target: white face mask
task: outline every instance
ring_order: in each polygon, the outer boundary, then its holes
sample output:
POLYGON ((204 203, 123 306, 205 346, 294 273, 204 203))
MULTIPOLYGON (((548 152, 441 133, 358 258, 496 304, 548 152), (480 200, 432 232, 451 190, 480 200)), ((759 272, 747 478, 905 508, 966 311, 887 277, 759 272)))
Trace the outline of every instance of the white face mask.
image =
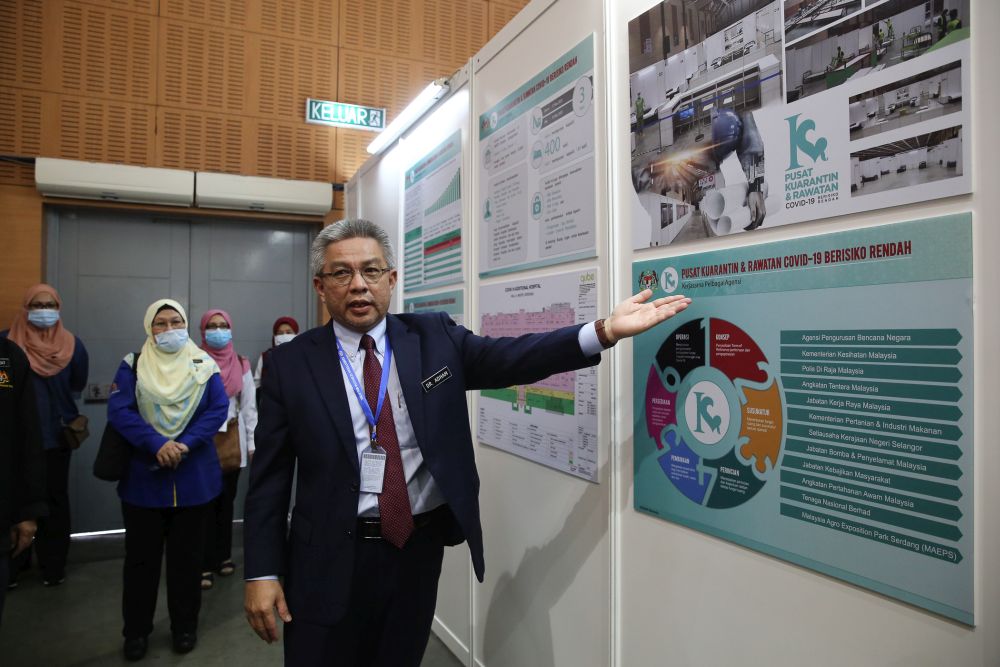
POLYGON ((296 334, 292 333, 287 333, 285 334, 278 334, 274 336, 274 342, 276 346, 289 342, 295 338, 296 334))
POLYGON ((155 340, 158 347, 163 351, 169 353, 176 353, 188 342, 189 336, 187 329, 171 329, 155 335, 155 340))
POLYGON ((47 309, 29 310, 27 316, 29 322, 39 328, 47 329, 55 325, 60 320, 60 311, 57 309, 47 309))

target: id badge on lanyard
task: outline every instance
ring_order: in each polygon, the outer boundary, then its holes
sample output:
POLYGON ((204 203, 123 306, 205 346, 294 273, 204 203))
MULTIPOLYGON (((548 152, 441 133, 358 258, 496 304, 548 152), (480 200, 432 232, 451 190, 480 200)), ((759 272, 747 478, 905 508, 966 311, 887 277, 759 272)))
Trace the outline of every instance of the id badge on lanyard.
POLYGON ((384 340, 385 353, 379 389, 379 396, 374 415, 348 357, 338 338, 337 341, 338 353, 342 367, 349 380, 370 427, 370 445, 362 452, 360 465, 361 479, 360 492, 378 494, 382 492, 387 454, 377 443, 377 421, 382 409, 385 398, 391 362, 391 348, 387 336, 384 340))

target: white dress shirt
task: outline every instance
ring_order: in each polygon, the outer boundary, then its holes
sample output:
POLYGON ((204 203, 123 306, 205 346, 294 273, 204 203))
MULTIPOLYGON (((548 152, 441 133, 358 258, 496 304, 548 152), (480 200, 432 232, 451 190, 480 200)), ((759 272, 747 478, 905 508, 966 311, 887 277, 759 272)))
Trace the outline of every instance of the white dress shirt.
MULTIPOLYGON (((391 401, 391 406, 412 513, 418 514, 432 510, 443 504, 445 500, 424 463, 409 416, 398 375, 394 357, 390 367, 387 388, 387 400, 391 401)), ((370 447, 370 431, 369 424, 345 370, 341 368, 341 380, 344 384, 351 413, 359 462, 363 452, 370 447)), ((348 357, 360 385, 364 389, 363 370, 365 352, 359 347, 363 335, 349 330, 333 322, 334 332, 348 357)), ((378 517, 378 494, 359 492, 358 516, 378 517)), ((367 333, 375 340, 376 354, 380 365, 384 364, 385 356, 386 323, 384 319, 367 333)))

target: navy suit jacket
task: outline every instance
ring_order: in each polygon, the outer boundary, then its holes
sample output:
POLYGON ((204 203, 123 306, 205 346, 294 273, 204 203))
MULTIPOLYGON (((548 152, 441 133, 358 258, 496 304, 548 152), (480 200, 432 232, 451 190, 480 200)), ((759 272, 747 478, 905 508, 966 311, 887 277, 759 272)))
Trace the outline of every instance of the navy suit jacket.
MULTIPOLYGON (((332 625, 347 611, 353 563, 360 475, 355 433, 331 324, 311 330, 274 349, 264 378, 245 513, 245 544, 246 578, 284 575, 286 597, 292 616, 311 624, 332 625), (290 531, 286 524, 296 462, 298 469, 290 531)), ((600 356, 584 357, 577 340, 580 325, 512 338, 480 337, 457 325, 443 313, 387 315, 387 331, 412 426, 425 463, 454 515, 453 544, 467 540, 477 578, 482 582, 484 571, 483 543, 478 500, 479 485, 465 392, 472 389, 493 388, 536 382, 555 373, 599 364, 600 356), (425 391, 422 382, 447 367, 452 377, 425 391)))

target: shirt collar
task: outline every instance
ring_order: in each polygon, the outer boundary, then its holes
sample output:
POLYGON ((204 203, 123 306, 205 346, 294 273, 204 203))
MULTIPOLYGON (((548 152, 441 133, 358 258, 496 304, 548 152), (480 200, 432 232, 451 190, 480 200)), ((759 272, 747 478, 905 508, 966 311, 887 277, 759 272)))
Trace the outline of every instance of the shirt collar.
MULTIPOLYGON (((344 327, 335 321, 332 321, 334 333, 336 337, 341 343, 344 350, 353 361, 359 351, 361 339, 364 334, 355 332, 344 327)), ((385 351, 384 339, 386 335, 386 319, 384 318, 366 333, 374 339, 376 350, 380 355, 384 355, 385 351)))

